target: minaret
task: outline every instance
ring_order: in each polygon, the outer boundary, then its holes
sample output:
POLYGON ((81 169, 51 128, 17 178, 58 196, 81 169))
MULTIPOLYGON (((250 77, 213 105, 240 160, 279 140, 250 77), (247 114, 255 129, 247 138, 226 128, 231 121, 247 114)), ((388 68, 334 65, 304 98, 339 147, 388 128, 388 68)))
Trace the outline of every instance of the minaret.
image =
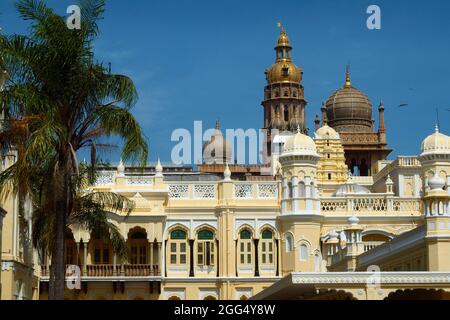
POLYGON ((378 131, 379 139, 379 143, 386 144, 386 132, 384 114, 385 108, 383 102, 381 101, 378 109, 379 111, 379 127, 378 131))
POLYGON ((317 131, 320 127, 320 119, 318 115, 316 113, 315 124, 315 131, 317 131))
POLYGON ((326 109, 325 102, 322 102, 321 112, 322 114, 322 126, 326 125, 327 124, 327 120, 326 109))
POLYGON ((262 103, 264 110, 264 128, 269 130, 268 137, 268 145, 269 155, 271 154, 270 135, 270 130, 275 129, 282 131, 288 130, 295 133, 299 126, 302 133, 307 133, 307 129, 305 125, 305 107, 307 103, 304 97, 304 88, 301 83, 303 71, 293 63, 291 54, 292 48, 288 37, 284 28, 281 28, 280 36, 275 47, 276 55, 275 63, 265 71, 267 83, 264 93, 264 100, 262 103))

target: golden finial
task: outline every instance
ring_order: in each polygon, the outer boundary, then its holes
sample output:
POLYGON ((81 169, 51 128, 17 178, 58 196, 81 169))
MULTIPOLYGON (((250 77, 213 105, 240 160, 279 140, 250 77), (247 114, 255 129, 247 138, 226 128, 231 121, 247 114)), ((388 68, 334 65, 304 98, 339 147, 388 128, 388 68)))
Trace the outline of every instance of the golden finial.
POLYGON ((348 88, 352 86, 350 76, 350 67, 351 66, 347 65, 346 70, 346 76, 345 87, 348 88))
POLYGON ((277 27, 281 29, 281 32, 285 31, 284 30, 283 26, 282 28, 282 23, 281 22, 277 22, 277 27))

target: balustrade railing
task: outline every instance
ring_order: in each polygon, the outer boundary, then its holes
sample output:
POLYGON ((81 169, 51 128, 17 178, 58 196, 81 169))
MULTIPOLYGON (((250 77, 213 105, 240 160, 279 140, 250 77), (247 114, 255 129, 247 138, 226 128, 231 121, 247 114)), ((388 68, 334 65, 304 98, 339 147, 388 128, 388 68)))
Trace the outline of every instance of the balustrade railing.
MULTIPOLYGON (((104 264, 100 264, 96 265, 86 265, 86 276, 91 277, 111 277, 115 276, 136 277, 160 276, 160 271, 158 265, 145 264, 138 264, 134 265, 128 264, 124 265, 104 264)), ((50 273, 49 266, 43 265, 39 267, 41 271, 40 274, 41 277, 49 277, 50 273)), ((67 271, 66 276, 73 276, 73 274, 67 271)), ((80 266, 80 270, 83 275, 83 266, 80 266)))
MULTIPOLYGON (((171 183, 169 186, 169 198, 173 200, 185 200, 189 199, 194 200, 213 200, 217 198, 217 183, 171 183)), ((278 184, 275 182, 234 182, 234 198, 239 199, 278 199, 278 184)))
POLYGON ((334 198, 321 198, 321 211, 324 213, 355 212, 366 213, 373 212, 375 213, 379 212, 412 213, 421 213, 421 200, 414 198, 409 199, 385 196, 371 196, 366 195, 362 196, 358 196, 334 198))
POLYGON ((239 199, 274 199, 278 198, 278 182, 259 182, 255 183, 249 182, 236 182, 234 185, 234 198, 239 199))
POLYGON ((191 199, 202 200, 212 200, 216 199, 217 195, 217 184, 213 183, 170 183, 169 186, 169 198, 173 200, 191 199))
POLYGON ((386 242, 382 241, 374 241, 366 242, 365 240, 364 245, 364 252, 366 252, 373 249, 374 248, 386 242))
POLYGON ((96 265, 87 265, 87 275, 90 277, 110 277, 114 276, 114 269, 115 271, 114 265, 106 264, 100 264, 96 265))

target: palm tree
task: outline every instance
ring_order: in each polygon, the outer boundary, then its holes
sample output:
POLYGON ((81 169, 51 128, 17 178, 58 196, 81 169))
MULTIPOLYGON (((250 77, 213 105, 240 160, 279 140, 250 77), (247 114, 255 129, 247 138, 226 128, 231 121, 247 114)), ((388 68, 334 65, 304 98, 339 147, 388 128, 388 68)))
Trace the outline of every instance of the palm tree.
POLYGON ((49 251, 51 259, 49 299, 64 299, 65 272, 64 257, 65 232, 68 225, 79 222, 89 229, 98 227, 115 239, 119 239, 115 227, 107 223, 105 211, 117 209, 129 212, 132 205, 117 195, 109 194, 81 193, 80 186, 95 179, 98 162, 96 154, 98 149, 111 146, 102 142, 101 138, 117 136, 123 140, 122 158, 145 165, 148 153, 147 144, 140 127, 130 111, 137 99, 137 92, 131 79, 122 75, 112 74, 105 66, 94 59, 93 43, 99 33, 98 24, 105 7, 104 0, 82 0, 79 4, 81 11, 81 29, 69 30, 64 18, 58 15, 41 0, 19 0, 16 5, 21 17, 31 23, 30 35, 0 35, 0 67, 7 71, 8 77, 0 94, 0 104, 4 119, 0 135, 0 145, 4 151, 17 152, 17 162, 0 175, 0 188, 6 190, 5 185, 15 186, 15 191, 32 196, 34 206, 35 244, 44 245, 49 251), (76 152, 84 148, 91 148, 91 164, 79 165, 76 152))

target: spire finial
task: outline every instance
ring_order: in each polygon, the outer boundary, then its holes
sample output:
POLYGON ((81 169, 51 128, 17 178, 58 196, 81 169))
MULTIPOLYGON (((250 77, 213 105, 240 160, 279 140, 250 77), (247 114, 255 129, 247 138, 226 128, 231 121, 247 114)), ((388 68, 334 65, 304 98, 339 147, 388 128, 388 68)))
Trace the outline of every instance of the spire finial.
POLYGON ((435 132, 438 133, 439 131, 439 126, 437 123, 435 126, 435 132))
POLYGON ((224 181, 231 181, 231 171, 229 167, 228 161, 226 161, 226 164, 224 172, 224 181))
POLYGON ((285 33, 285 29, 283 27, 281 22, 277 22, 277 27, 280 28, 281 34, 284 34, 285 33))
POLYGON ((159 157, 156 165, 155 168, 156 175, 154 176, 159 177, 163 177, 163 168, 161 162, 159 157))
POLYGON ((301 133, 300 125, 298 125, 297 128, 297 133, 301 133))
POLYGON ((218 118, 216 121, 215 128, 216 130, 220 130, 220 122, 218 118))
POLYGON ((351 82, 350 73, 350 65, 348 64, 346 68, 346 74, 345 87, 347 87, 347 88, 352 86, 351 82))

